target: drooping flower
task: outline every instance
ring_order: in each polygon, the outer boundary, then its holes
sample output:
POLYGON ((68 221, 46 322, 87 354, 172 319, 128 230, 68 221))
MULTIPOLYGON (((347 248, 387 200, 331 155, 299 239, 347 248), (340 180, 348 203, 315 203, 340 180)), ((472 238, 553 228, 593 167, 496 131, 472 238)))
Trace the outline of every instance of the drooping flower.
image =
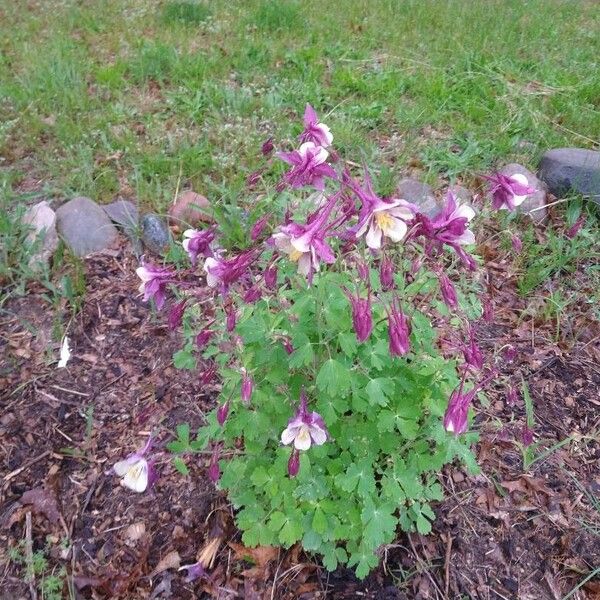
POLYGON ((255 222, 251 229, 250 236, 252 241, 258 240, 262 234, 267 224, 268 224, 269 214, 266 214, 255 222))
POLYGON ((370 336, 373 326, 371 301, 370 294, 370 289, 366 298, 351 294, 348 289, 344 288, 345 293, 350 303, 352 311, 352 319, 354 328, 358 342, 363 342, 370 336))
POLYGON ((195 341, 198 348, 201 349, 205 347, 209 342, 212 338, 216 332, 210 329, 209 328, 212 323, 210 324, 197 334, 195 341))
POLYGON ((189 229, 184 231, 182 245, 184 249, 189 255, 192 266, 195 266, 199 255, 202 255, 206 257, 212 256, 213 252, 210 245, 214 240, 216 235, 213 227, 203 230, 189 229))
POLYGON ((181 326, 185 309, 187 303, 187 299, 183 299, 183 300, 173 305, 169 311, 168 320, 169 329, 174 330, 181 326))
POLYGON ((272 152, 274 148, 273 139, 274 138, 269 138, 262 144, 261 149, 261 151, 264 157, 265 156, 269 156, 272 152))
POLYGON ((284 252, 292 262, 298 262, 298 273, 307 276, 310 283, 314 273, 320 270, 320 261, 330 264, 336 261, 332 250, 325 241, 328 227, 327 221, 338 199, 338 195, 334 195, 321 207, 308 218, 307 224, 303 225, 292 222, 282 226, 272 236, 273 243, 280 252, 284 252))
POLYGON ((361 207, 358 218, 358 223, 353 229, 357 239, 365 234, 365 241, 368 247, 375 250, 381 248, 383 237, 387 237, 393 242, 400 242, 405 236, 408 229, 407 223, 415 217, 416 211, 415 206, 402 199, 385 200, 378 197, 373 190, 371 178, 365 168, 365 183, 363 187, 347 175, 344 179, 345 183, 352 189, 361 202, 361 207))
POLYGON ((256 249, 251 249, 241 253, 233 258, 225 260, 220 258, 210 257, 206 258, 204 265, 204 270, 206 273, 206 279, 208 287, 214 287, 221 286, 223 293, 227 293, 229 286, 248 274, 251 264, 256 260, 258 253, 256 249))
POLYGON ((465 359, 466 366, 475 370, 480 370, 483 368, 484 360, 484 356, 476 341, 474 328, 469 326, 469 338, 468 343, 462 345, 462 352, 465 359))
POLYGON ((212 454, 208 470, 208 474, 209 478, 213 483, 217 483, 220 478, 221 474, 219 463, 220 452, 220 448, 219 444, 215 444, 212 454))
POLYGON ((243 301, 248 304, 251 304, 259 300, 262 296, 261 290, 258 286, 254 285, 247 290, 246 291, 243 296, 243 301))
POLYGON ((289 185, 294 188, 300 188, 306 186, 312 186, 319 190, 323 190, 325 186, 324 180, 326 177, 336 179, 337 175, 335 171, 330 165, 326 163, 329 153, 325 148, 316 145, 312 142, 306 142, 301 145, 299 149, 291 152, 278 152, 276 156, 293 167, 284 175, 280 185, 289 185))
POLYGON ((362 260, 358 260, 356 264, 357 270, 359 277, 365 284, 370 285, 370 272, 369 267, 366 262, 362 260))
POLYGON ((140 286, 139 291, 144 294, 143 300, 146 302, 153 297, 157 308, 160 311, 164 305, 166 294, 166 284, 173 279, 176 274, 168 268, 159 267, 149 263, 142 263, 144 264, 136 269, 136 273, 142 282, 140 286))
POLYGON ((395 285, 394 278, 394 267, 392 262, 390 258, 386 255, 384 255, 381 260, 379 273, 381 286, 384 291, 389 291, 393 289, 395 285))
POLYGON ((443 422, 445 430, 457 436, 466 432, 468 427, 468 410, 477 393, 496 375, 492 372, 488 377, 477 384, 470 391, 464 392, 464 388, 465 378, 467 371, 465 370, 458 387, 452 393, 450 397, 448 406, 446 410, 443 422))
POLYGON ((228 400, 222 404, 217 410, 217 421, 219 425, 223 426, 227 419, 229 412, 229 408, 230 404, 228 400))
POLYGON ((278 273, 278 269, 276 264, 272 264, 265 270, 264 275, 264 279, 265 285, 269 290, 273 290, 277 287, 278 273))
POLYGON ((300 406, 293 418, 290 419, 286 428, 281 435, 281 441, 285 446, 293 443, 296 450, 308 450, 312 444, 321 445, 325 443, 329 436, 326 426, 321 416, 316 412, 309 412, 307 408, 307 400, 304 389, 301 394, 301 399, 300 406))
POLYGON ((521 434, 521 440, 524 446, 527 447, 533 443, 534 439, 534 434, 532 430, 527 423, 523 427, 521 434))
POLYGON ((521 239, 518 236, 514 235, 511 238, 511 242, 512 248, 514 252, 519 253, 522 251, 523 244, 521 239))
POLYGON ((407 318, 399 306, 395 297, 388 311, 388 325, 389 351, 391 356, 403 356, 408 353, 410 345, 409 337, 410 335, 410 326, 407 318))
POLYGON ((293 447, 288 462, 288 474, 290 477, 294 477, 298 474, 300 466, 299 450, 293 447))
POLYGON ((564 234, 570 239, 574 239, 577 235, 585 223, 586 219, 584 215, 581 215, 569 229, 564 234))
POLYGON ((113 467, 113 472, 121 478, 121 485, 139 493, 144 492, 153 481, 154 477, 154 472, 152 463, 147 461, 144 456, 150 448, 152 443, 152 437, 150 437, 143 448, 129 455, 124 460, 118 461, 113 467))
POLYGON ((530 195, 536 192, 536 188, 531 186, 526 176, 520 173, 516 173, 510 176, 504 175, 498 172, 486 177, 490 184, 490 192, 492 196, 492 205, 494 209, 513 210, 521 204, 530 195))
POLYGON ((465 204, 461 205, 457 202, 457 198, 452 191, 448 191, 446 195, 445 204, 441 211, 431 219, 422 213, 418 215, 419 226, 418 233, 424 235, 434 241, 452 246, 470 245, 475 243, 475 238, 473 232, 467 227, 475 215, 475 211, 469 206, 465 204))
POLYGON ((206 368, 200 377, 200 382, 205 385, 213 381, 217 374, 216 366, 212 365, 206 368))
POLYGON ((247 405, 250 403, 253 391, 253 380, 251 376, 243 369, 243 375, 241 387, 241 398, 243 403, 247 405))
POLYGON ((456 291, 451 281, 444 272, 440 270, 438 273, 441 294, 445 303, 450 309, 455 310, 458 305, 458 301, 456 291))
POLYGON ((304 116, 304 130, 299 138, 302 143, 307 142, 312 142, 318 146, 326 147, 332 144, 333 138, 330 129, 326 124, 319 122, 317 114, 311 105, 307 103, 306 106, 304 116))
POLYGON ((519 401, 519 394, 516 387, 511 384, 506 390, 506 401, 509 406, 515 406, 519 401))

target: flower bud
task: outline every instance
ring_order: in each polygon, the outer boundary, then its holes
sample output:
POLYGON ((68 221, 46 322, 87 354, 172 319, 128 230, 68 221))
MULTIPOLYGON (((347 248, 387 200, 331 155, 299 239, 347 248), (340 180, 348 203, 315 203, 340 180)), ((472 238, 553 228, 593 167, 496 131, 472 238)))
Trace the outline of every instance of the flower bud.
POLYGON ((288 474, 290 477, 294 477, 298 474, 300 466, 299 452, 300 451, 293 447, 290 457, 288 461, 288 474))
POLYGON ((270 290, 274 290, 277 286, 278 270, 276 265, 271 265, 265 270, 264 275, 264 280, 266 287, 270 290))
POLYGON ((512 235, 511 242, 512 248, 516 253, 520 253, 522 250, 523 245, 521 240, 518 236, 514 235, 513 237, 512 235))
POLYGON ((195 341, 198 348, 201 349, 209 343, 215 332, 206 328, 197 335, 195 341))
POLYGON ((229 410, 229 400, 228 400, 220 406, 217 411, 217 420, 220 426, 223 426, 228 416, 229 410))
POLYGON ((260 299, 262 295, 259 286, 253 286, 245 292, 243 297, 243 301, 248 304, 254 303, 260 299))
POLYGON ((458 305, 457 295, 454 287, 452 283, 448 277, 444 273, 440 272, 439 275, 440 290, 444 301, 447 306, 451 309, 456 309, 458 305))
POLYGON ((229 305, 225 308, 226 314, 226 330, 229 334, 235 329, 237 316, 235 308, 233 305, 229 305))
POLYGON ((170 329, 174 330, 181 326, 184 312, 186 307, 187 299, 185 299, 180 302, 172 306, 169 312, 168 319, 168 324, 170 329))
POLYGON ((250 235, 252 241, 256 241, 262 234, 268 222, 269 214, 267 214, 257 220, 252 227, 250 235))
POLYGON ((381 261, 380 266, 380 279, 381 285, 383 290, 388 291, 394 288, 394 270, 392 261, 386 256, 384 256, 381 261))
POLYGON ((585 218, 582 214, 577 220, 564 234, 570 239, 574 239, 585 223, 585 218))
POLYGON ((263 155, 263 156, 267 156, 271 154, 273 151, 274 147, 273 140, 272 138, 268 138, 262 145, 261 147, 261 151, 263 155))
POLYGON ((241 398, 243 403, 247 405, 250 403, 251 398, 253 391, 253 381, 251 377, 245 372, 242 380, 241 391, 241 398))

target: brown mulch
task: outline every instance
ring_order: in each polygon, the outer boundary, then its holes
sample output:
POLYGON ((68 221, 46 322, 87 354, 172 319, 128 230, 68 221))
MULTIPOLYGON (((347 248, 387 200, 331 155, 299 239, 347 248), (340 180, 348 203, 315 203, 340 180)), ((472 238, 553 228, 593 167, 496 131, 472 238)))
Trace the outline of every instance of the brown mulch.
MULTIPOLYGON (((126 243, 85 260, 86 294, 82 309, 70 322, 64 309, 73 356, 65 369, 57 369, 56 315, 34 286, 24 298, 11 299, 0 318, 0 598, 27 598, 33 595, 22 565, 9 558, 9 549, 24 550, 27 513, 31 513, 33 551, 45 549, 49 572, 65 567, 77 598, 223 598, 275 599, 310 598, 437 599, 446 598, 560 600, 600 564, 600 510, 592 505, 594 497, 600 502, 600 356, 597 325, 584 314, 574 317, 567 331, 578 334, 555 344, 546 324, 515 317, 528 300, 516 298, 511 277, 496 254, 493 287, 497 307, 495 324, 479 328, 480 344, 496 351, 511 342, 518 348, 517 359, 502 365, 503 376, 517 382, 526 379, 534 402, 538 453, 568 439, 525 470, 518 444, 525 417, 523 404, 508 406, 501 383, 487 391, 488 403, 480 407, 477 422, 481 435, 477 450, 481 474, 469 476, 456 466, 447 467, 440 477, 447 496, 436 508, 437 517, 432 535, 400 535, 395 545, 382 549, 382 565, 362 583, 346 570, 328 573, 296 547, 287 552, 265 548, 249 551, 240 546, 227 503, 206 477, 208 455, 191 462, 189 477, 179 475, 164 452, 157 463, 160 476, 151 491, 139 495, 123 488, 108 472, 113 463, 142 445, 150 431, 160 429, 158 444, 165 443, 178 423, 189 421, 193 431, 212 407, 217 384, 202 384, 201 371, 176 371, 171 361, 182 340, 137 297, 134 259, 126 243), (220 540, 211 579, 187 584, 177 567, 195 562, 197 554, 214 533, 216 517, 221 519, 220 540)), ((578 599, 600 598, 600 580, 592 578, 570 597, 578 599)))

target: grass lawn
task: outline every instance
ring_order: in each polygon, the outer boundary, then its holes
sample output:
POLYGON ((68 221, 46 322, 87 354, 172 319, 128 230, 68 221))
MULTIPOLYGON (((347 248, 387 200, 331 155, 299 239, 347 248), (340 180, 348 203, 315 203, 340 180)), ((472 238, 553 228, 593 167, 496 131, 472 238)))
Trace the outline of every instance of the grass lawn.
POLYGON ((389 192, 411 164, 434 186, 441 178, 464 179, 499 162, 516 160, 534 168, 541 152, 553 146, 574 145, 593 148, 600 138, 600 35, 600 3, 563 0, 492 0, 473 2, 458 0, 346 0, 338 2, 254 0, 232 1, 70 0, 15 2, 0 0, 0 190, 5 200, 27 199, 33 183, 55 197, 85 194, 103 203, 119 195, 138 198, 145 206, 163 212, 178 187, 191 186, 215 200, 234 202, 243 197, 245 177, 260 163, 260 143, 272 134, 278 140, 295 134, 305 102, 311 102, 336 133, 336 148, 384 165, 378 184, 389 192))

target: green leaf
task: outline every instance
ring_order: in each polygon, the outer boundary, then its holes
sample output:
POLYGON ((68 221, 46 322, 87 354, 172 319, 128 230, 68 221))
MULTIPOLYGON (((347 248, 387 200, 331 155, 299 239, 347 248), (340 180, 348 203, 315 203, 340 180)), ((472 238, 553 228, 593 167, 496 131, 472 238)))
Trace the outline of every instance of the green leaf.
POLYGON ((186 464, 182 458, 177 456, 173 458, 173 465, 179 473, 180 473, 185 476, 189 475, 189 470, 186 464))
POLYGON ((419 534, 425 535, 429 534, 432 530, 432 526, 430 522, 426 517, 421 514, 419 514, 416 519, 416 527, 419 534))
POLYGON ((356 576, 361 580, 365 578, 373 568, 377 567, 379 563, 379 558, 375 555, 373 551, 370 551, 361 547, 358 552, 351 554, 348 564, 348 568, 356 565, 356 576))
POLYGON ((335 359, 331 358, 323 363, 317 376, 316 383, 319 390, 326 391, 331 396, 344 395, 349 389, 351 384, 347 368, 335 359))
POLYGON ((370 404, 373 405, 386 406, 388 403, 388 398, 392 398, 395 388, 394 383, 391 379, 383 378, 377 378, 369 381, 366 387, 366 391, 368 395, 370 404))
POLYGON ((356 463, 352 463, 344 474, 341 474, 336 477, 336 482, 345 492, 351 492, 357 488, 360 495, 367 496, 371 494, 375 489, 375 481, 370 459, 364 459, 356 463))
POLYGON ((328 524, 327 519, 325 515, 321 509, 318 506, 314 514, 312 522, 312 526, 315 531, 321 535, 325 534, 328 530, 328 524))
POLYGON ((290 368, 298 368, 304 366, 310 365, 314 358, 314 353, 312 345, 310 342, 306 342, 306 343, 296 348, 290 356, 288 363, 290 368))
POLYGON ((392 540, 394 536, 397 523, 397 519, 393 514, 396 509, 394 503, 389 503, 377 505, 368 497, 364 500, 364 507, 361 515, 361 519, 364 525, 364 537, 365 543, 374 548, 392 540))
POLYGON ((189 446, 190 427, 188 423, 183 423, 176 426, 176 432, 179 440, 187 446, 189 446))
POLYGON ((279 533, 278 539, 284 547, 289 547, 291 546, 302 538, 303 529, 300 522, 292 519, 288 519, 279 533))
POLYGON ((356 353, 357 349, 357 342, 355 334, 351 333, 340 333, 338 337, 338 341, 342 350, 345 355, 349 357, 353 357, 356 353))
POLYGON ((183 349, 178 351, 173 354, 173 363, 175 368, 179 369, 192 370, 196 369, 196 359, 191 350, 183 349))

